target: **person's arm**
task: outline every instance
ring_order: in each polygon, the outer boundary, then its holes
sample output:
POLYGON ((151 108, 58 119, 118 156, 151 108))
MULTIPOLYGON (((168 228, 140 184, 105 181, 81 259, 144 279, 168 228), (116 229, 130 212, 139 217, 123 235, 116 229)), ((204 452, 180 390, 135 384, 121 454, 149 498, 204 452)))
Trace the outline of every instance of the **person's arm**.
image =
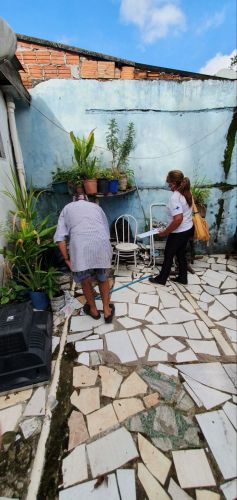
POLYGON ((57 244, 60 251, 66 263, 71 270, 71 265, 70 258, 68 254, 67 245, 65 240, 61 241, 57 241, 57 244))
POLYGON ((160 237, 163 237, 167 236, 180 226, 181 223, 183 219, 183 213, 181 213, 174 216, 172 221, 167 228, 163 231, 158 232, 158 236, 160 237))

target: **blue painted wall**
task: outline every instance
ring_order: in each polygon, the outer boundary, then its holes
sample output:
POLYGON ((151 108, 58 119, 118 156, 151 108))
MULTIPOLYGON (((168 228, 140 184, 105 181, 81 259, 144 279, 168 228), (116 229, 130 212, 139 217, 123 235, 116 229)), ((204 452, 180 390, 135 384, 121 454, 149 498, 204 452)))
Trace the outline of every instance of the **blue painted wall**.
MULTIPOLYGON (((100 203, 106 212, 110 222, 123 212, 131 212, 138 220, 140 229, 144 228, 144 215, 149 218, 149 207, 151 203, 166 202, 169 194, 165 187, 165 180, 167 172, 172 169, 181 169, 192 181, 196 176, 210 184, 225 182, 232 188, 224 193, 216 187, 211 188, 207 217, 212 235, 211 250, 224 250, 228 248, 236 226, 236 144, 233 152, 230 172, 225 180, 222 163, 226 146, 226 137, 233 115, 236 98, 235 82, 211 80, 182 82, 148 81, 120 81, 101 82, 93 80, 50 80, 37 85, 32 91, 32 104, 30 108, 19 105, 16 113, 18 130, 22 147, 28 182, 31 178, 36 187, 45 187, 51 183, 51 171, 58 166, 67 168, 72 164, 73 150, 68 133, 71 129, 78 135, 88 134, 91 129, 95 128, 95 144, 102 148, 106 148, 105 136, 109 119, 115 117, 121 129, 130 121, 134 122, 136 130, 136 148, 131 155, 130 166, 134 171, 141 198, 136 193, 121 198, 104 200, 100 203), (221 198, 225 199, 221 223, 217 225, 220 203, 221 198)), ((55 217, 66 199, 57 200, 48 193, 43 205, 50 207, 50 212, 55 217)), ((95 152, 105 166, 110 164, 111 158, 109 152, 96 148, 95 152)))

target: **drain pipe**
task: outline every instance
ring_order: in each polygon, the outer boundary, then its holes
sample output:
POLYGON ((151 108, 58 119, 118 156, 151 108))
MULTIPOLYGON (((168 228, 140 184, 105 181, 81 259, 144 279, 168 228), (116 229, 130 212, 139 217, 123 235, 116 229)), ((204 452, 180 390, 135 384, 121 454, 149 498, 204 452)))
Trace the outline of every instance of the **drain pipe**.
POLYGON ((12 98, 7 94, 7 107, 9 123, 10 132, 12 141, 16 164, 17 174, 18 172, 18 177, 22 193, 26 189, 25 174, 24 163, 17 130, 15 116, 15 104, 12 98))

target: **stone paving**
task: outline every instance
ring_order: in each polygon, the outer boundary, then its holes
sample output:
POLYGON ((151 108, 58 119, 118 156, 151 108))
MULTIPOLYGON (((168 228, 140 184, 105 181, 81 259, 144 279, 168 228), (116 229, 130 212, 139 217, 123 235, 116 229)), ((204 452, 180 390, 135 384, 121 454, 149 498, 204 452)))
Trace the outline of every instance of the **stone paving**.
MULTIPOLYGON (((114 278, 111 300, 115 305, 116 316, 112 324, 105 324, 103 318, 97 321, 83 314, 82 306, 84 299, 79 288, 74 291, 80 314, 76 311, 69 321, 69 330, 62 360, 57 401, 52 401, 52 417, 50 435, 46 448, 44 469, 38 499, 57 498, 64 500, 80 498, 84 500, 137 499, 212 500, 224 498, 231 500, 237 499, 236 459, 237 397, 236 382, 237 378, 236 361, 237 344, 236 321, 237 308, 236 285, 237 260, 233 258, 226 259, 222 254, 195 260, 193 267, 196 274, 189 274, 188 285, 184 286, 168 281, 165 287, 148 283, 148 276, 155 271, 142 265, 120 267, 114 278)), ((28 471, 31 469, 39 435, 44 419, 47 391, 44 386, 0 397, 0 416, 3 450, 1 454, 0 469, 9 475, 9 480, 1 483, 0 494, 10 498, 27 498, 27 480, 19 476, 15 485, 9 482, 13 478, 4 467, 4 456, 21 444, 31 444, 31 459, 27 463, 28 471)), ((54 322, 53 346, 55 360, 58 356, 62 317, 56 316, 54 322)), ((102 305, 98 299, 97 304, 100 310, 102 305)))

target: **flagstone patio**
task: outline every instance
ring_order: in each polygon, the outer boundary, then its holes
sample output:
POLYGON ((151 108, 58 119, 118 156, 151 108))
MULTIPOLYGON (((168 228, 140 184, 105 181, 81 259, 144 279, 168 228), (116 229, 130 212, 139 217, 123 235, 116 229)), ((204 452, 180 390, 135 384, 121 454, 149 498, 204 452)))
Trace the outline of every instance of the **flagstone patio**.
MULTIPOLYGON (((11 498, 74 500, 76 498, 100 500, 121 499, 212 499, 224 498, 231 500, 237 498, 236 460, 237 396, 236 384, 237 380, 236 357, 237 348, 236 321, 237 308, 236 281, 237 260, 219 255, 202 257, 194 262, 195 275, 189 274, 189 284, 185 286, 169 281, 166 287, 149 283, 148 276, 155 272, 141 264, 138 271, 131 266, 122 266, 114 276, 111 300, 115 305, 115 317, 112 325, 104 324, 103 317, 98 321, 84 315, 82 308, 83 299, 80 288, 73 291, 75 298, 72 308, 78 306, 69 319, 55 314, 54 322, 52 380, 49 386, 30 389, 0 397, 1 448, 0 459, 0 495, 11 498)), ((98 298, 98 309, 102 305, 98 298)))

